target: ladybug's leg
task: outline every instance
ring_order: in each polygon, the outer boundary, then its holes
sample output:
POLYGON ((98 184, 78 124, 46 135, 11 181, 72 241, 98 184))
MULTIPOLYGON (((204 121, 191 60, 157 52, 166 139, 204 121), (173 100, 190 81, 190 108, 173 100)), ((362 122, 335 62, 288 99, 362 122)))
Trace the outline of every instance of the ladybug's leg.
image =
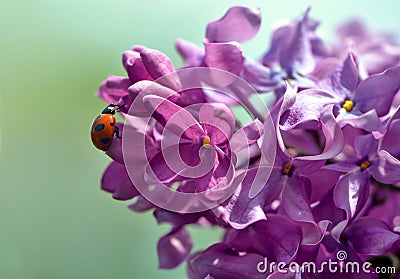
POLYGON ((120 135, 120 131, 118 127, 115 127, 115 133, 117 138, 122 138, 120 135))

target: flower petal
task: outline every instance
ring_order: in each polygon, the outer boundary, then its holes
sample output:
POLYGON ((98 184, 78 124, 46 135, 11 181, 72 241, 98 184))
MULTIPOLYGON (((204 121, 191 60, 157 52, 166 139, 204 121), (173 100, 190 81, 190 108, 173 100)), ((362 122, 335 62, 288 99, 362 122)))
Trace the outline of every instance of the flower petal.
POLYGON ((369 192, 369 176, 368 172, 355 171, 355 172, 346 174, 340 178, 335 187, 334 192, 334 197, 335 205, 339 208, 344 209, 347 213, 347 219, 349 220, 358 214, 365 204, 368 198, 369 192))
POLYGON ((320 247, 319 243, 320 244, 325 237, 327 229, 331 222, 327 220, 325 220, 318 223, 319 224, 313 223, 299 223, 302 229, 302 239, 295 261, 298 263, 308 262, 311 259, 315 259, 317 256, 320 247))
POLYGON ((400 182, 400 161, 384 150, 380 150, 377 155, 378 155, 378 159, 372 163, 371 167, 368 169, 372 176, 378 181, 382 183, 389 184, 394 184, 400 182))
POLYGON ((287 183, 283 190, 282 197, 282 205, 289 217, 295 221, 302 222, 315 223, 315 222, 310 206, 310 186, 311 184, 308 178, 302 177, 298 177, 294 175, 291 178, 287 179, 287 183))
POLYGON ((126 201, 124 200, 129 200, 139 195, 139 193, 135 187, 134 186, 130 178, 128 176, 128 179, 121 185, 120 185, 112 195, 113 198, 117 200, 126 201))
POLYGON ((291 108, 288 109, 282 116, 281 122, 281 126, 283 130, 289 130, 294 128, 298 125, 310 121, 314 121, 318 122, 320 118, 321 112, 323 108, 330 104, 335 104, 340 102, 340 99, 326 91, 315 89, 307 89, 299 92, 296 96, 296 101, 291 108))
POLYGON ((152 95, 148 95, 143 98, 143 103, 148 112, 151 112, 153 117, 162 125, 167 129, 176 135, 181 136, 187 139, 192 140, 200 139, 200 136, 205 134, 201 127, 197 121, 187 110, 180 107, 176 105, 168 100, 158 96, 152 95))
POLYGON ((303 157, 297 157, 291 160, 291 162, 294 169, 293 174, 294 174, 298 176, 304 176, 308 177, 309 175, 313 174, 321 169, 325 162, 325 160, 304 160, 300 159, 303 157))
POLYGON ((243 57, 241 48, 239 44, 235 42, 225 43, 211 43, 205 40, 204 42, 205 50, 205 62, 208 67, 222 70, 227 71, 236 75, 239 75, 243 68, 244 59, 243 57))
POLYGON ((341 62, 338 58, 334 57, 327 57, 318 62, 315 67, 313 71, 309 74, 309 76, 318 81, 325 80, 333 73, 334 73, 337 68, 341 66, 341 62))
POLYGON ((356 57, 354 53, 350 52, 347 57, 343 64, 340 75, 340 81, 342 85, 343 86, 350 92, 352 92, 357 88, 359 80, 358 69, 358 62, 356 57))
POLYGON ((310 202, 312 203, 316 201, 320 201, 323 197, 325 197, 328 192, 335 186, 337 181, 338 181, 340 174, 339 172, 327 169, 321 169, 307 176, 310 179, 311 183, 311 189, 312 189, 310 202))
POLYGON ((150 95, 154 95, 168 99, 174 101, 179 98, 179 94, 169 88, 152 81, 143 80, 136 83, 129 87, 128 92, 130 99, 133 101, 129 109, 128 114, 133 116, 144 117, 149 117, 149 112, 144 106, 143 101, 144 103, 144 97, 150 95))
POLYGON ((344 110, 337 116, 337 120, 340 126, 342 127, 348 124, 356 128, 364 129, 365 131, 372 132, 385 133, 385 128, 379 119, 375 109, 369 111, 360 115, 352 114, 354 113, 349 113, 344 110))
POLYGON ((116 76, 109 76, 106 81, 103 82, 100 86, 99 90, 96 95, 98 97, 104 100, 107 104, 116 103, 123 97, 127 95, 128 91, 128 87, 132 84, 131 83, 127 78, 116 76))
POLYGON ((256 234, 255 244, 253 248, 261 254, 265 256, 272 261, 288 263, 295 257, 301 242, 301 235, 302 237, 301 229, 297 224, 289 219, 279 215, 267 215, 267 220, 260 221, 254 224, 254 230, 256 234), (290 231, 290 235, 286 233, 290 231))
POLYGON ((178 39, 175 44, 177 50, 183 59, 186 65, 191 66, 199 66, 202 64, 204 56, 204 50, 194 44, 181 39, 178 39))
POLYGON ((171 146, 163 150, 161 150, 152 157, 149 162, 146 168, 146 176, 145 177, 148 183, 154 183, 152 182, 160 183, 158 182, 165 183, 169 183, 182 180, 182 178, 179 173, 182 169, 177 170, 173 170, 166 160, 166 156, 170 160, 180 160, 179 153, 176 152, 177 147, 171 146))
POLYGON ((182 86, 180 82, 179 76, 175 73, 175 69, 170 59, 166 55, 159 51, 154 49, 144 48, 140 53, 143 63, 151 77, 158 80, 158 84, 159 83, 176 91, 180 90, 182 86))
POLYGON ((388 113, 394 97, 396 93, 400 90, 400 66, 388 69, 384 72, 379 74, 372 75, 362 81, 360 85, 357 89, 355 93, 354 101, 355 105, 354 109, 358 110, 362 112, 367 112, 372 109, 375 109, 379 117, 388 113))
POLYGON ((202 103, 206 103, 207 101, 205 93, 202 88, 189 88, 191 89, 186 89, 179 92, 179 96, 180 95, 178 100, 174 101, 177 105, 179 105, 183 107, 190 106, 194 104, 202 103))
POLYGON ((388 187, 384 187, 386 188, 381 188, 375 192, 372 198, 373 204, 368 212, 368 216, 379 219, 384 222, 392 228, 397 227, 400 225, 396 221, 400 215, 400 207, 398 206, 400 203, 400 191, 395 191, 388 187))
POLYGON ((310 72, 314 69, 315 63, 313 56, 312 56, 310 40, 308 34, 308 30, 307 26, 309 9, 307 9, 302 18, 297 24, 294 30, 287 40, 285 45, 280 52, 279 57, 279 61, 283 69, 285 69, 289 76, 289 77, 293 77, 296 73, 306 74, 310 72))
MULTIPOLYGON (((276 116, 274 115, 274 111, 272 111, 272 116, 278 118, 274 121, 279 124, 281 122, 280 120, 285 111, 286 111, 293 106, 296 100, 296 98, 297 88, 293 88, 287 81, 286 83, 286 90, 282 98, 275 104, 274 108, 277 109, 278 107, 278 111, 276 116)), ((288 152, 283 140, 281 132, 281 128, 280 125, 276 125, 276 133, 277 141, 281 150, 289 157, 292 157, 290 153, 288 152)), ((264 155, 272 153, 271 152, 271 148, 269 144, 264 144, 265 140, 265 135, 264 138, 262 146, 262 151, 264 155)))
POLYGON ((161 208, 157 208, 153 213, 156 219, 159 224, 164 223, 168 223, 173 225, 173 227, 180 227, 184 225, 189 224, 196 223, 198 220, 202 215, 202 213, 189 213, 183 214, 166 210, 161 208))
POLYGON ((263 257, 254 253, 247 253, 243 255, 240 255, 236 252, 228 245, 224 243, 218 243, 201 252, 192 255, 188 260, 188 274, 190 279, 203 279, 209 275, 215 278, 244 279, 264 279, 265 275, 257 271, 257 264, 264 261, 263 257))
POLYGON ((333 194, 335 192, 332 190, 325 195, 316 206, 312 208, 313 214, 316 221, 318 222, 322 221, 327 220, 332 223, 332 226, 336 226, 337 224, 345 219, 346 219, 346 212, 342 209, 339 208, 335 206, 333 194))
POLYGON ((236 6, 231 8, 230 8, 222 18, 216 21, 212 22, 207 25, 206 38, 211 42, 226 42, 233 41, 242 42, 246 41, 250 39, 258 32, 261 22, 261 14, 259 9, 250 8, 246 7, 236 6))
POLYGON ((242 150, 250 145, 254 143, 263 135, 264 131, 264 127, 262 123, 257 119, 247 125, 241 128, 232 135, 232 137, 229 142, 233 152, 237 152, 242 150))
POLYGON ((363 48, 360 58, 361 61, 366 70, 369 74, 373 74, 380 73, 389 68, 398 65, 400 61, 400 50, 397 44, 394 44, 386 38, 373 38, 373 40, 369 41, 363 48))
POLYGON ((208 103, 201 105, 199 113, 199 121, 206 133, 211 139, 211 143, 217 145, 226 142, 231 136, 235 127, 236 121, 234 116, 232 112, 226 105, 219 103, 208 103))
MULTIPOLYGON (((211 165, 211 169, 208 173, 201 177, 197 176, 195 182, 197 191, 202 192, 211 189, 215 190, 207 193, 207 198, 212 200, 216 200, 220 198, 221 193, 225 195, 224 191, 228 185, 230 185, 234 177, 235 172, 233 158, 232 158, 217 148, 215 149, 217 157, 213 159, 209 159, 207 160, 209 164, 206 163, 207 167, 211 165)), ((208 153, 212 150, 202 150, 206 153, 208 153)))
POLYGON ((229 166, 220 161, 217 157, 218 150, 212 148, 208 149, 192 143, 181 143, 179 146, 179 158, 173 159, 176 153, 176 149, 166 149, 166 151, 170 151, 170 153, 166 152, 164 155, 169 165, 182 176, 189 178, 195 178, 195 185, 201 180, 205 188, 202 190, 209 189, 205 186, 212 186, 204 182, 204 174, 206 177, 209 173, 214 179, 212 185, 215 186, 220 179, 227 178, 229 166), (218 172, 222 171, 219 176, 214 172, 218 172))
POLYGON ((367 159, 372 156, 375 155, 378 150, 378 140, 375 139, 372 134, 368 134, 364 135, 361 135, 356 137, 354 142, 354 146, 357 153, 359 159, 367 159))
POLYGON ((394 242, 400 239, 400 235, 395 233, 391 230, 390 230, 389 226, 382 221, 381 220, 368 217, 364 217, 358 219, 350 224, 350 226, 346 229, 344 233, 347 238, 351 243, 353 247, 357 252, 361 254, 374 255, 382 255, 390 249, 394 242))
POLYGON ((285 25, 278 28, 273 32, 270 44, 269 50, 263 55, 262 60, 263 65, 269 66, 271 67, 275 65, 279 59, 279 53, 283 45, 285 45, 287 41, 287 34, 291 33, 292 31, 292 26, 288 25, 285 25))
POLYGON ((149 74, 144 64, 139 52, 138 52, 130 50, 123 53, 122 60, 123 65, 126 70, 130 80, 132 84, 138 82, 136 81, 145 80, 153 80, 152 76, 149 74))
POLYGON ((274 73, 268 68, 259 63, 246 58, 244 62, 244 66, 241 75, 247 82, 255 88, 257 92, 263 93, 272 91, 279 87, 283 82, 280 78, 280 76, 274 73))
POLYGON ((298 157, 299 160, 310 160, 314 161, 319 160, 326 160, 334 157, 340 153, 343 149, 344 145, 344 136, 342 131, 340 127, 336 121, 333 114, 333 104, 324 108, 321 113, 321 117, 320 122, 321 120, 322 131, 325 137, 325 145, 324 149, 322 153, 318 155, 298 157))
POLYGON ((164 236, 159 240, 157 248, 158 252, 159 268, 164 269, 171 269, 176 267, 182 263, 186 258, 189 254, 192 248, 192 242, 189 234, 184 227, 182 227, 177 229, 173 229, 171 232, 164 236))
POLYGON ((131 165, 142 166, 147 163, 147 158, 150 158, 158 151, 159 147, 155 144, 153 139, 147 134, 143 134, 142 130, 139 130, 126 124, 121 126, 118 122, 116 127, 119 127, 120 131, 121 138, 114 138, 110 147, 105 153, 115 161, 116 161, 122 164, 131 165), (124 150, 122 147, 124 141, 124 150))
POLYGON ((388 125, 387 133, 385 135, 382 141, 381 149, 387 151, 392 155, 397 158, 400 158, 400 146, 398 143, 398 141, 400 137, 400 119, 396 119, 393 121, 391 121, 390 125, 388 125))
POLYGON ((103 174, 101 185, 102 189, 113 194, 113 198, 119 200, 127 200, 131 199, 139 194, 128 175, 128 174, 124 165, 116 162, 112 162, 107 168, 103 174))
POLYGON ((299 154, 304 154, 313 155, 320 154, 322 150, 321 144, 319 141, 319 137, 315 137, 318 132, 316 130, 296 129, 292 129, 287 131, 283 130, 281 132, 283 139, 287 146, 291 146, 295 147, 299 154))
POLYGON ((138 196, 137 200, 133 203, 128 206, 129 209, 135 212, 142 213, 140 212, 145 212, 149 210, 154 208, 155 206, 147 200, 142 196, 138 196))
POLYGON ((250 190, 255 180, 257 171, 260 171, 256 168, 252 168, 245 173, 243 173, 236 177, 234 183, 242 182, 232 197, 226 207, 226 217, 229 224, 236 229, 242 229, 255 222, 261 220, 266 219, 266 216, 263 210, 264 206, 268 205, 278 198, 282 188, 282 175, 276 171, 272 173, 267 183, 263 186, 261 191, 255 197, 250 197, 250 190))

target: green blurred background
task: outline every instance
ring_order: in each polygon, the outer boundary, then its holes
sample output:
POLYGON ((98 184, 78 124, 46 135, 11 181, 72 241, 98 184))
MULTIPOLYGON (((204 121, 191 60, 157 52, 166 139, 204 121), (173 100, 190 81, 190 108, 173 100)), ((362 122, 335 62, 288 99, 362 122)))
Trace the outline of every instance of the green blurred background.
MULTIPOLYGON (((110 159, 92 146, 89 137, 89 128, 92 120, 105 105, 93 95, 100 84, 109 74, 123 75, 121 53, 137 43, 161 50, 171 57, 176 67, 181 64, 172 44, 179 37, 201 44, 207 22, 221 17, 230 5, 238 4, 262 7, 263 16, 262 30, 256 38, 244 46, 245 54, 255 58, 261 54, 267 45, 273 23, 280 19, 297 17, 309 4, 313 7, 312 16, 322 20, 321 33, 327 35, 337 23, 353 15, 360 15, 375 29, 396 30, 399 22, 395 14, 399 7, 396 1, 378 1, 368 4, 364 1, 183 1, 152 1, 37 0, 33 1, 1 1, 0 12, 0 178, 0 278, 185 278, 184 265, 172 271, 158 271, 156 249, 157 239, 168 230, 168 226, 158 226, 151 214, 134 214, 126 208, 126 203, 116 201, 99 189, 99 180, 110 159)), ((203 249, 220 238, 220 232, 216 230, 191 229, 196 249, 203 249)))

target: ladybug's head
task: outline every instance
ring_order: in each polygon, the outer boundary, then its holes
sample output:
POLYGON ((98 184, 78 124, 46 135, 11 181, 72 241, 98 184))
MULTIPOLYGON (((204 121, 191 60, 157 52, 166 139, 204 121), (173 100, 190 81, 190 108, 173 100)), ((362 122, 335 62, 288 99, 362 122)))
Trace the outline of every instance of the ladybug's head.
POLYGON ((110 114, 114 115, 117 110, 118 112, 118 107, 114 104, 109 104, 102 112, 102 114, 110 114))

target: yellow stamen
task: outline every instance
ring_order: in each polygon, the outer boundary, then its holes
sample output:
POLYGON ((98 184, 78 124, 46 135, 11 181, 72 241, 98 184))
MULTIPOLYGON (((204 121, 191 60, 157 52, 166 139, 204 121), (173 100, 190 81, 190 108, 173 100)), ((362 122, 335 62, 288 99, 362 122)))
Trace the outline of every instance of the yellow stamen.
POLYGON ((354 105, 352 100, 345 100, 345 101, 342 106, 342 108, 343 108, 348 112, 352 111, 354 105))
POLYGON ((361 170, 363 171, 369 167, 371 166, 371 162, 367 160, 368 161, 363 162, 360 166, 361 170))
POLYGON ((208 149, 210 148, 211 140, 209 136, 205 136, 203 140, 203 147, 207 148, 208 149))
POLYGON ((284 167, 283 172, 285 175, 289 175, 290 172, 292 168, 292 165, 290 163, 286 163, 284 167))

